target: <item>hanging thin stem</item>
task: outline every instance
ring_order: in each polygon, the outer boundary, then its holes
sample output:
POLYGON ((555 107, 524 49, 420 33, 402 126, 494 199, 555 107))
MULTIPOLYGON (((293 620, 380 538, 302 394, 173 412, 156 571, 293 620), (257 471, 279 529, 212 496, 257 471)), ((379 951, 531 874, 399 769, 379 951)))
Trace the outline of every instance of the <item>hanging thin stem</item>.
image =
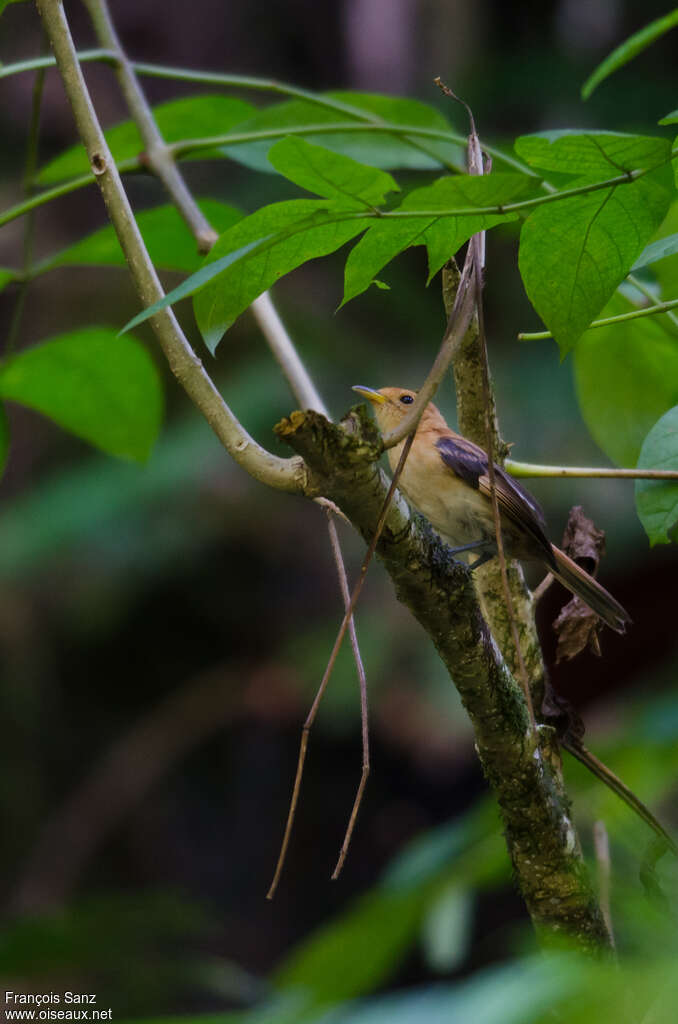
POLYGON ((273 879, 266 899, 272 899, 276 891, 285 862, 297 807, 308 743, 308 734, 317 713, 318 707, 327 686, 350 620, 363 587, 368 569, 386 520, 387 514, 414 437, 414 432, 406 440, 380 514, 374 534, 362 564, 359 577, 354 589, 336 638, 321 682, 302 730, 296 776, 282 843, 273 879))

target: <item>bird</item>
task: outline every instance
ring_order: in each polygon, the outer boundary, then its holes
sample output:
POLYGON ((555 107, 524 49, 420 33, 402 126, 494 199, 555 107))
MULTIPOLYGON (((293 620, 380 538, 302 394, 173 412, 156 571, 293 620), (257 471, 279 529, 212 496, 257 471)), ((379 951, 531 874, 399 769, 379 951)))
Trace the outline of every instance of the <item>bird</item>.
MULTIPOLYGON (((429 402, 421 417, 398 486, 410 504, 424 516, 455 554, 468 558, 474 550, 478 557, 468 566, 473 570, 498 554, 490 484, 488 456, 482 448, 450 429, 437 407, 429 402)), ((535 498, 495 462, 494 475, 504 551, 511 558, 539 562, 570 591, 582 599, 591 610, 616 632, 623 633, 631 620, 627 612, 613 596, 571 558, 548 540, 544 513, 535 498)), ((396 427, 415 400, 416 391, 395 387, 373 388, 357 385, 352 388, 372 404, 377 425, 383 435, 396 427)), ((397 466, 404 445, 403 441, 387 450, 392 471, 397 466)))

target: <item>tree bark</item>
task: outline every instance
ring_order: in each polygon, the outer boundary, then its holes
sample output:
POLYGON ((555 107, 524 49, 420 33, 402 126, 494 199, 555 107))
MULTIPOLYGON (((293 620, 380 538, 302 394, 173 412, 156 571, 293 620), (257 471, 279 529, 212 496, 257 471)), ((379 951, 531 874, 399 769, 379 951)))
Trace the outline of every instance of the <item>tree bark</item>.
MULTIPOLYGON (((485 773, 499 803, 515 877, 538 932, 546 943, 566 935, 588 951, 610 948, 611 941, 583 862, 576 830, 571 822, 553 730, 545 725, 531 731, 524 696, 484 621, 469 568, 451 558, 447 548, 424 520, 412 514, 403 498, 396 493, 376 551, 392 578, 397 595, 427 631, 460 694, 473 725, 478 753, 485 773)), ((313 411, 295 412, 276 426, 276 433, 304 458, 309 470, 309 490, 335 501, 369 543, 372 536, 388 489, 388 480, 379 467, 380 438, 364 410, 358 406, 337 426, 313 411)))

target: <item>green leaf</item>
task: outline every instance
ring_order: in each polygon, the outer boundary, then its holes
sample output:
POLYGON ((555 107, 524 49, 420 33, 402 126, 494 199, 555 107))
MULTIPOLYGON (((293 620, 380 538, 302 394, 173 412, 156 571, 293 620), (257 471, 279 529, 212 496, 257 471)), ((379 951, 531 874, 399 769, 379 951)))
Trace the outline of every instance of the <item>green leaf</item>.
POLYGON ((269 152, 270 163, 285 177, 310 192, 332 200, 336 208, 359 209, 383 204, 386 193, 400 190, 390 174, 360 163, 348 157, 310 143, 301 138, 289 137, 278 142, 269 152))
POLYGON ((274 284, 280 277, 311 259, 331 253, 373 223, 373 218, 362 218, 344 210, 328 209, 327 200, 293 200, 264 207, 241 221, 222 235, 207 258, 206 271, 212 260, 227 260, 230 252, 251 248, 194 297, 194 312, 206 346, 213 352, 227 329, 255 298, 274 284))
POLYGON ((428 220, 392 221, 377 221, 352 248, 345 265, 343 298, 340 307, 366 290, 373 282, 377 273, 398 254, 411 246, 425 244, 427 227, 433 222, 428 220))
MULTIPOLYGON (((678 480, 635 480, 636 509, 652 546, 671 543, 670 533, 678 523, 678 480)), ((651 429, 643 443, 638 461, 638 468, 678 470, 678 404, 665 413, 651 429)))
POLYGON ((678 122, 678 108, 663 117, 658 122, 659 125, 668 125, 673 124, 678 122))
MULTIPOLYGON (((174 206, 166 205, 141 212, 135 218, 154 265, 159 269, 192 272, 200 266, 203 256, 198 252, 195 239, 174 206)), ((113 228, 109 225, 97 231, 44 261, 40 266, 41 271, 65 265, 125 266, 125 259, 113 228)), ((214 228, 221 233, 242 218, 242 213, 233 207, 215 200, 208 199, 197 202, 200 208, 214 228)))
MULTIPOLYGON (((663 324, 661 319, 647 317, 587 331, 578 342, 574 355, 574 369, 577 393, 582 414, 593 437, 602 450, 618 465, 635 466, 644 440, 650 429, 664 413, 678 403, 678 346, 675 338, 663 324)), ((617 293, 605 311, 605 315, 617 315, 636 308, 624 297, 617 293)))
MULTIPOLYGON (((224 133, 250 115, 254 108, 244 101, 219 95, 207 95, 183 98, 153 107, 154 118, 165 141, 169 143, 189 138, 202 137, 224 133)), ((90 172, 89 162, 83 145, 77 144, 59 155, 40 170, 36 180, 42 184, 50 184, 90 172)), ((144 147, 136 125, 130 120, 109 128, 105 135, 116 162, 138 157, 144 147)))
POLYGON ((666 162, 670 157, 670 143, 665 138, 610 132, 556 130, 522 136, 517 139, 514 147, 517 154, 531 166, 544 170, 585 177, 594 180, 617 176, 627 171, 652 168, 666 162))
MULTIPOLYGON (((516 214, 472 214, 457 216, 445 216, 407 220, 379 218, 350 252, 346 265, 344 298, 342 305, 368 288, 376 274, 392 259, 405 249, 413 245, 426 244, 429 256, 429 281, 445 262, 475 233, 516 218, 516 214)), ((433 185, 415 190, 408 194, 395 212, 421 210, 470 209, 504 204, 525 196, 535 188, 534 181, 524 175, 499 173, 480 177, 461 175, 439 179, 433 185)))
POLYGON ((522 228, 519 255, 519 266, 528 297, 559 345, 563 356, 572 348, 588 325, 599 314, 661 223, 669 207, 672 196, 672 186, 669 167, 661 167, 632 182, 565 199, 538 207, 527 218, 522 228))
POLYGON ((639 257, 631 267, 631 271, 634 272, 668 257, 678 253, 678 233, 673 234, 657 240, 647 245, 639 257))
POLYGON ((472 234, 515 219, 517 215, 512 213, 493 213, 475 214, 471 212, 477 208, 499 206, 526 198, 534 193, 538 186, 538 181, 524 175, 512 173, 493 173, 485 176, 457 175, 439 179, 430 186, 414 190, 407 195, 398 209, 402 211, 468 209, 469 213, 461 216, 449 215, 429 222, 426 232, 426 241, 429 263, 429 282, 443 265, 472 234))
POLYGON ((581 94, 583 99, 588 99, 593 92, 602 81, 635 57, 655 41, 678 24, 678 8, 652 22, 626 40, 610 54, 591 74, 582 87, 581 94))
POLYGON ((161 310, 181 300, 194 294, 216 277, 227 267, 238 260, 255 247, 262 246, 267 239, 260 238, 245 246, 228 254, 215 262, 202 267, 174 289, 167 293, 159 300, 147 307, 125 324, 119 333, 121 337, 134 327, 144 322, 161 310))
POLYGON ((147 460, 160 428, 163 404, 160 380, 155 366, 143 345, 133 338, 118 338, 112 328, 90 327, 53 338, 10 358, 0 369, 0 395, 41 412, 66 429, 111 454, 140 461, 147 460))
MULTIPOLYGON (((267 107, 236 127, 239 132, 276 132, 282 129, 303 133, 308 141, 318 143, 326 148, 383 169, 405 168, 417 170, 435 170, 446 164, 463 169, 465 165, 465 149, 454 141, 416 136, 403 137, 390 132, 379 132, 378 124, 373 124, 373 130, 345 131, 338 133, 322 132, 322 125, 352 125, 383 121, 391 125, 416 127, 446 134, 452 130, 446 118, 434 108, 415 100, 354 92, 329 92, 322 96, 339 104, 337 109, 331 109, 306 101, 289 101, 267 107)), ((275 139, 270 138, 259 141, 221 147, 221 153, 253 169, 270 173, 272 169, 267 157, 275 139)))

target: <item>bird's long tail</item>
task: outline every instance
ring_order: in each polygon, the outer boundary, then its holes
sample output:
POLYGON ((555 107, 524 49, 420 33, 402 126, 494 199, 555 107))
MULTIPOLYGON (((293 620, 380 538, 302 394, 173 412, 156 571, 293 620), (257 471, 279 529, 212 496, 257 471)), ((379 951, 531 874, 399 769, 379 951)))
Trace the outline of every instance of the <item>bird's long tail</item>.
POLYGON ((608 625, 618 633, 624 633, 627 624, 631 622, 630 616, 609 592, 564 552, 552 544, 552 549, 557 568, 551 570, 553 575, 568 589, 579 597, 608 625))

